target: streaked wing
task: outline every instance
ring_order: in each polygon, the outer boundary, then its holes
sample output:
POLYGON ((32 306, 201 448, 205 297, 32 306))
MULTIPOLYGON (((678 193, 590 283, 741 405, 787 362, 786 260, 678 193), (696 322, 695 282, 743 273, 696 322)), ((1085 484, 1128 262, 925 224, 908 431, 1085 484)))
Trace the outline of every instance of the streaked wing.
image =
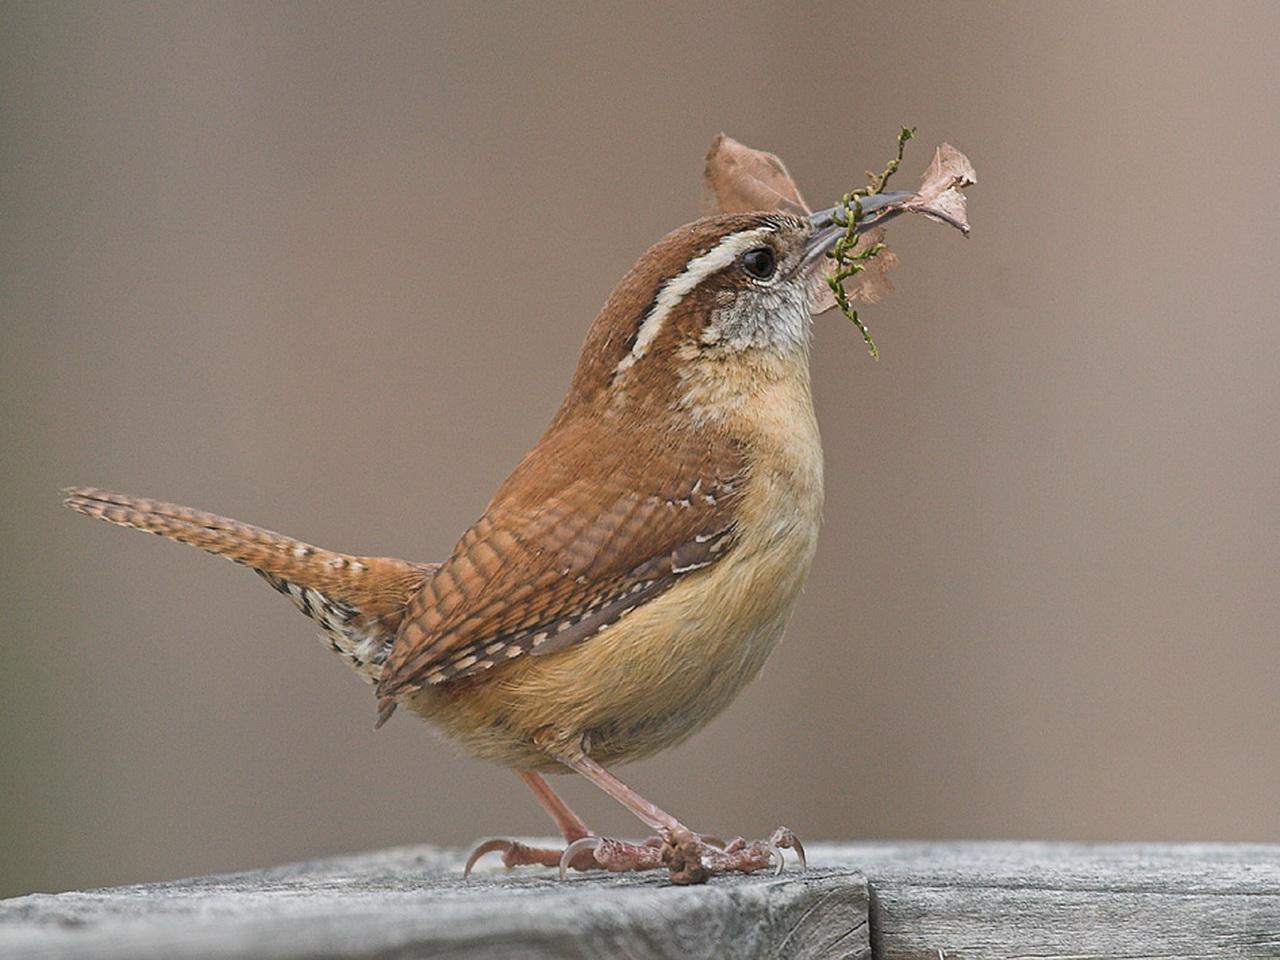
POLYGON ((715 436, 688 436, 655 450, 619 442, 595 443, 589 432, 604 428, 590 422, 546 437, 500 490, 483 517, 462 538, 447 561, 410 604, 377 692, 384 701, 398 693, 472 675, 524 655, 544 655, 583 641, 687 576, 715 562, 732 544, 744 462, 735 444, 715 436), (612 459, 583 462, 575 451, 608 450, 612 459))

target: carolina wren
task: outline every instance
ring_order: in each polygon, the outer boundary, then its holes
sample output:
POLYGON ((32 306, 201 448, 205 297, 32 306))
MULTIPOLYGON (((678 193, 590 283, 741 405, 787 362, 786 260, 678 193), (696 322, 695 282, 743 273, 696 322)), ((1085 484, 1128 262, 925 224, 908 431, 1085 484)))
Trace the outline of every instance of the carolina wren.
MULTIPOLYGON (((776 212, 711 216, 677 229, 643 254, 618 285, 591 326, 566 398, 547 429, 442 564, 334 553, 252 526, 184 507, 86 488, 68 490, 67 505, 81 513, 193 545, 252 568, 319 625, 329 646, 377 689, 379 726, 402 704, 481 757, 516 769, 555 820, 569 845, 560 852, 495 839, 472 855, 501 849, 504 862, 639 870, 669 865, 676 880, 693 883, 714 872, 781 867, 780 847, 803 848, 784 827, 766 841, 718 846, 630 790, 605 768, 682 742, 720 712, 758 672, 782 634, 814 555, 823 504, 822 450, 810 392, 809 325, 825 253, 843 230, 828 211, 805 217, 776 212), (541 774, 576 770, 623 804, 659 836, 643 845, 600 839, 559 800, 541 774)), ((892 215, 890 194, 864 199, 860 221, 868 225, 892 215)))

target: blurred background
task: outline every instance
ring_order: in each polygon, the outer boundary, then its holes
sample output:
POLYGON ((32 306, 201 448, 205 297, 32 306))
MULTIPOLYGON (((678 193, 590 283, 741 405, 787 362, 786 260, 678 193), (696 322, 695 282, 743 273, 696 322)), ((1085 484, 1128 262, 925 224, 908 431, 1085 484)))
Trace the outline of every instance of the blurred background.
MULTIPOLYGON (((815 391, 827 454, 827 519, 815 567, 786 639, 756 683, 702 735, 622 775, 697 828, 760 836, 780 822, 816 838, 1280 840, 1280 360, 1278 7, 1270 4, 826 4, 798 7, 736 2, 698 8, 545 4, 5 4, 0 15, 0 274, 3 489, 0 615, 0 894, 176 877, 388 845, 548 832, 550 824, 512 773, 463 757, 407 715, 375 734, 373 698, 294 610, 247 571, 184 548, 78 518, 59 506, 59 487, 87 483, 189 503, 343 550, 440 560, 549 420, 567 384, 584 331, 613 284, 649 243, 699 212, 702 155, 718 131, 783 155, 811 203, 828 204, 888 157, 899 124, 917 125, 901 183, 913 184, 940 140, 955 142, 976 164, 971 241, 924 221, 894 224, 897 295, 864 311, 884 356, 877 365, 838 313, 815 322, 815 391)), ((587 784, 556 781, 599 832, 635 836, 639 825, 587 784)))

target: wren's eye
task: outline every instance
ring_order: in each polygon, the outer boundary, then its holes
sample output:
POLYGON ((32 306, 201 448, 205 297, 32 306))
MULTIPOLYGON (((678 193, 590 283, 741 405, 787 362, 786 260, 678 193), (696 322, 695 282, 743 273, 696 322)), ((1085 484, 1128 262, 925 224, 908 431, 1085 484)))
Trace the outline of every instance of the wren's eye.
POLYGON ((751 277, 758 280, 767 280, 772 277, 776 269, 776 257, 772 248, 766 245, 749 250, 742 255, 741 262, 743 270, 751 277))

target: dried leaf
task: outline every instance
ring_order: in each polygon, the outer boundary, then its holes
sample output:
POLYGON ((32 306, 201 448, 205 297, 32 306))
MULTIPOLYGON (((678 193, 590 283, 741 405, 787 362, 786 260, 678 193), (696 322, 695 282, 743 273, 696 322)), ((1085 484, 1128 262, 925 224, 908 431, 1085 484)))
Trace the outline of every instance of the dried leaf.
POLYGON ((949 144, 943 143, 936 151, 933 159, 925 173, 916 196, 902 205, 902 209, 912 212, 918 212, 933 220, 950 224, 968 236, 970 228, 967 220, 966 199, 962 189, 976 182, 976 173, 968 158, 949 144))
POLYGON ((707 154, 704 175, 706 194, 705 206, 708 213, 738 213, 776 210, 798 215, 807 215, 811 212, 782 161, 776 155, 750 148, 721 133, 714 140, 707 154))

